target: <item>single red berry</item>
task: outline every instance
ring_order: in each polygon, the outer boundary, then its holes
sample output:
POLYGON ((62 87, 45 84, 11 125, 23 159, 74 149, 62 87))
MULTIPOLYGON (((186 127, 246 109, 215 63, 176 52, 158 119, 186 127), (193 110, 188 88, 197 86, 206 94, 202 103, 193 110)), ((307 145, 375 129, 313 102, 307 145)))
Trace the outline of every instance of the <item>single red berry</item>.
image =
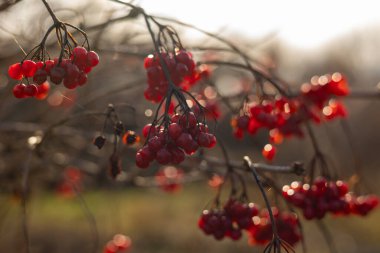
POLYGON ((150 150, 148 146, 144 146, 143 148, 139 150, 139 152, 143 158, 144 159, 150 162, 155 158, 155 153, 150 150))
POLYGON ((215 135, 212 134, 208 134, 210 142, 210 143, 207 147, 207 148, 211 148, 215 146, 217 141, 215 135))
POLYGON ((179 148, 176 147, 174 148, 169 149, 170 152, 172 157, 171 158, 173 164, 178 164, 184 161, 185 157, 185 153, 179 148))
POLYGON ((176 143, 179 147, 185 149, 189 147, 192 143, 193 139, 191 135, 188 133, 183 133, 177 138, 176 143))
POLYGON ((89 51, 87 54, 87 65, 91 67, 94 67, 98 65, 99 63, 99 57, 97 53, 93 51, 89 51))
POLYGON ((71 81, 76 82, 76 81, 80 74, 80 71, 77 65, 70 63, 72 62, 67 62, 65 65, 65 71, 66 69, 65 75, 65 79, 69 79, 71 83, 71 81))
POLYGON ((50 73, 50 81, 54 83, 55 84, 60 84, 62 81, 65 75, 65 71, 64 68, 57 66, 55 66, 51 68, 50 73))
POLYGON ((177 74, 181 76, 185 76, 189 74, 189 70, 186 65, 182 63, 178 63, 176 66, 176 69, 175 70, 177 74))
POLYGON ((147 135, 151 135, 152 136, 156 134, 158 132, 154 130, 156 129, 154 128, 152 128, 152 124, 149 124, 145 125, 142 131, 143 136, 146 138, 149 136, 147 135))
POLYGON ((162 165, 165 165, 171 162, 172 155, 167 148, 160 148, 162 149, 158 150, 156 157, 157 162, 162 165))
POLYGON ((28 60, 26 60, 22 62, 21 65, 22 72, 25 77, 33 77, 33 76, 37 69, 36 63, 34 61, 28 60))
POLYGON ((13 79, 17 80, 21 80, 23 76, 21 65, 20 63, 16 63, 12 65, 11 65, 8 70, 8 75, 13 79))
POLYGON ((197 120, 195 114, 192 112, 190 112, 182 115, 179 120, 179 124, 184 128, 194 128, 196 126, 197 122, 197 120))
POLYGON ((153 54, 149 54, 146 58, 145 56, 144 63, 144 68, 147 69, 153 66, 155 61, 155 58, 153 54))
POLYGON ((50 73, 50 71, 53 66, 54 68, 55 62, 52 60, 48 60, 46 61, 45 62, 45 70, 46 70, 49 75, 50 73))
POLYGON ((137 152, 136 155, 136 165, 140 168, 144 168, 142 169, 149 167, 149 162, 146 158, 145 160, 143 156, 140 152, 137 152))
POLYGON ((153 152, 157 152, 161 149, 164 144, 162 139, 157 136, 153 136, 155 137, 150 138, 148 142, 148 145, 149 149, 153 152))
POLYGON ((50 88, 50 85, 47 81, 37 86, 38 90, 37 95, 36 93, 35 97, 40 100, 45 99, 49 92, 50 88))
POLYGON ((238 117, 237 122, 237 127, 243 130, 247 130, 248 128, 248 127, 250 120, 249 116, 245 115, 238 117))
MULTIPOLYGON (((80 69, 83 70, 87 65, 88 67, 88 60, 87 51, 84 47, 78 46, 73 49, 71 59, 74 64, 80 69)), ((91 68, 91 65, 90 66, 91 68)))
POLYGON ((36 70, 38 70, 44 68, 44 64, 45 66, 44 62, 40 61, 39 61, 37 62, 36 63, 36 70))
POLYGON ((33 81, 37 83, 37 84, 41 84, 45 82, 47 79, 48 74, 46 70, 42 68, 41 68, 39 69, 35 72, 35 73, 33 77, 33 81))
POLYGON ((87 74, 85 72, 81 71, 78 77, 77 81, 79 86, 84 86, 82 85, 86 84, 87 80, 87 74))
POLYGON ((34 97, 38 92, 38 90, 37 85, 33 84, 29 84, 28 86, 27 84, 24 90, 25 95, 29 97, 34 97))
POLYGON ((176 123, 172 123, 169 125, 168 132, 171 139, 175 140, 181 135, 182 131, 183 131, 181 126, 180 126, 176 123))
POLYGON ((79 85, 76 79, 64 78, 63 82, 64 86, 68 89, 74 89, 79 85))
POLYGON ((25 91, 26 85, 22 83, 20 84, 18 84, 13 87, 13 95, 17 98, 22 98, 26 97, 25 91))

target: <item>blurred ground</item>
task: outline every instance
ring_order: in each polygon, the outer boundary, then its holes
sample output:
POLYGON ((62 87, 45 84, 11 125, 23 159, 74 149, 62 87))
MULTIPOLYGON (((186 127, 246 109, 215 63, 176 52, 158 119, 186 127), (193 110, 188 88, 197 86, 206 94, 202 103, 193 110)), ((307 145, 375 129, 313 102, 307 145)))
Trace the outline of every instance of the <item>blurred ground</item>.
MULTIPOLYGON (((226 239, 220 242, 203 234, 197 227, 197 222, 200 212, 204 208, 214 195, 213 191, 202 184, 198 184, 186 186, 182 192, 175 194, 168 194, 156 189, 123 190, 111 191, 106 189, 85 193, 84 197, 96 220, 99 231, 101 245, 105 244, 116 233, 123 233, 130 236, 133 242, 133 246, 130 252, 146 253, 151 252, 223 252, 262 252, 262 248, 248 246, 246 236, 236 243, 226 239)), ((85 217, 78 200, 74 199, 67 199, 45 192, 35 193, 29 205, 29 215, 32 252, 47 253, 87 252, 93 243, 90 227, 85 217)), ((329 217, 324 221, 331 229, 338 252, 353 253, 373 253, 380 252, 380 244, 378 237, 380 226, 376 225, 380 219, 380 211, 378 210, 363 218, 354 217, 342 218, 333 218, 329 217)), ((18 252, 22 251, 20 224, 20 212, 19 203, 11 201, 2 197, 2 203, 7 203, 1 207, 2 216, 0 244, 2 249, 8 249, 4 252, 18 252)), ((322 253, 329 252, 323 239, 316 225, 312 222, 304 222, 307 246, 310 253, 322 253)), ((296 251, 301 253, 301 248, 297 246, 296 251)), ((254 196, 255 200, 261 196, 254 196)))

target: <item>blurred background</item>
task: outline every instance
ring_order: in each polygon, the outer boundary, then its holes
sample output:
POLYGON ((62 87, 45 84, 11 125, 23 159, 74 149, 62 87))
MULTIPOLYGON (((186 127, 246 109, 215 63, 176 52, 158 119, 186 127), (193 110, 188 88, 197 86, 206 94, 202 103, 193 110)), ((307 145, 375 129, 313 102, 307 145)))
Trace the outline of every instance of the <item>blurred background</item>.
MULTIPOLYGON (((87 85, 71 92, 61 86, 54 86, 45 100, 25 99, 19 100, 12 97, 12 89, 16 82, 8 78, 7 71, 9 65, 21 61, 24 55, 20 47, 27 52, 40 42, 52 21, 41 0, 0 1, 0 242, 1 252, 26 252, 24 242, 23 187, 27 186, 27 229, 29 233, 31 253, 91 252, 94 245, 94 227, 96 222, 99 242, 97 252, 103 252, 104 245, 116 234, 121 233, 129 236, 132 240, 131 252, 247 252, 262 252, 263 248, 248 246, 246 237, 237 242, 225 239, 221 242, 203 234, 197 226, 199 216, 216 194, 216 190, 207 184, 210 174, 206 165, 189 162, 182 168, 186 173, 186 184, 178 191, 170 194, 155 186, 154 175, 160 168, 155 164, 145 172, 135 168, 134 156, 141 143, 130 147, 121 146, 122 172, 115 180, 109 176, 109 159, 113 146, 110 138, 103 149, 99 150, 92 144, 93 138, 102 130, 105 118, 98 115, 84 116, 90 112, 105 112, 109 103, 114 104, 118 115, 127 128, 141 134, 142 127, 151 120, 157 106, 142 99, 146 83, 143 58, 154 50, 142 17, 120 18, 130 14, 130 9, 111 1, 100 0, 86 1, 48 0, 59 18, 87 31, 93 50, 99 53, 102 62, 91 72, 87 85), (64 182, 70 175, 80 179, 79 196, 64 182), (49 133, 37 155, 33 149, 48 129, 49 133), (27 184, 24 176, 27 169, 29 173, 27 184)), ((132 2, 141 6, 150 14, 175 18, 216 34, 231 41, 268 70, 296 90, 313 76, 339 71, 345 75, 352 91, 364 92, 364 96, 348 97, 344 101, 349 113, 347 123, 351 129, 351 139, 355 145, 354 156, 339 120, 313 127, 330 165, 343 179, 348 180, 354 172, 354 157, 359 157, 363 193, 380 194, 380 188, 377 183, 380 178, 379 165, 380 129, 378 88, 380 79, 378 46, 380 42, 380 18, 375 1, 346 2, 336 1, 201 1, 181 2, 169 0, 152 1, 142 0, 132 2)), ((376 210, 367 217, 328 217, 323 221, 329 227, 338 252, 353 253, 380 253, 380 211, 376 210)), ((231 159, 241 160, 243 155, 250 155, 255 162, 264 162, 261 156, 261 148, 267 141, 267 134, 259 132, 254 138, 250 136, 240 141, 233 137, 230 124, 231 112, 221 103, 222 115, 217 125, 217 134, 222 137, 231 159)), ((192 51, 196 61, 218 59, 238 61, 233 54, 203 50, 199 47, 223 47, 220 42, 193 30, 167 21, 161 23, 172 25, 178 32, 185 47, 192 51)), ((303 139, 291 138, 280 145, 274 163, 287 165, 295 161, 310 161, 312 154, 311 142, 307 137, 303 139)), ((243 71, 221 67, 214 69, 216 86, 225 97, 233 99, 242 90, 249 75, 243 71)), ((329 252, 325 240, 314 222, 304 221, 304 232, 308 252, 329 252)), ((262 199, 252 179, 248 179, 251 200, 263 205, 262 199)), ((275 180, 281 185, 296 180, 296 176, 278 175, 275 180)), ((55 37, 53 33, 47 41, 52 55, 58 55, 55 37)), ((206 155, 221 156, 218 148, 206 152, 206 155)), ((107 137, 112 137, 112 128, 105 131, 107 137)), ((295 251, 301 252, 299 244, 295 251)))

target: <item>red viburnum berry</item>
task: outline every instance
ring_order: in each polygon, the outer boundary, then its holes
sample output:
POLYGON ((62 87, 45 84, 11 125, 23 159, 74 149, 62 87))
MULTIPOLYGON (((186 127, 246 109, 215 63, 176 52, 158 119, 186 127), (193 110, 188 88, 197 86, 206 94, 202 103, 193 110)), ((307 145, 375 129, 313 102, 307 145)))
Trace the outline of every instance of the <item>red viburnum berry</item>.
POLYGON ((25 95, 29 97, 35 97, 33 96, 37 95, 38 91, 37 85, 33 84, 29 84, 28 86, 27 84, 24 90, 25 95))
POLYGON ((17 98, 22 98, 26 97, 25 91, 26 85, 24 84, 18 84, 13 87, 13 95, 17 98))
POLYGON ((30 60, 26 60, 21 63, 21 68, 23 76, 28 77, 33 77, 33 76, 37 69, 36 63, 33 61, 30 60))
POLYGON ((17 80, 21 80, 23 76, 22 67, 21 69, 21 65, 20 63, 16 63, 12 65, 11 65, 8 70, 8 75, 13 79, 17 80))
POLYGON ((97 53, 93 51, 89 51, 87 54, 87 66, 92 67, 94 67, 98 65, 99 63, 99 57, 97 53))

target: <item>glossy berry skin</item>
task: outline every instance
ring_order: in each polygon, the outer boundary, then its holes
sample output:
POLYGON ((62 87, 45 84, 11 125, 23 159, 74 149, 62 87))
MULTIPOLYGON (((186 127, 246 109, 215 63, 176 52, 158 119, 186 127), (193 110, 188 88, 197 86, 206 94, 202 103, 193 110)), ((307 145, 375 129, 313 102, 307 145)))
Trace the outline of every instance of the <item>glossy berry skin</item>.
POLYGON ((50 88, 50 85, 47 81, 37 86, 38 90, 36 95, 35 96, 36 99, 42 100, 46 98, 49 92, 50 88))
POLYGON ((165 165, 171 162, 171 158, 172 156, 170 151, 166 148, 161 148, 161 149, 157 151, 156 158, 157 162, 162 165, 165 165))
POLYGON ((18 84, 16 85, 15 85, 13 89, 13 93, 14 97, 18 98, 22 98, 26 97, 25 91, 26 85, 24 84, 18 84))
POLYGON ((29 97, 35 97, 33 96, 37 95, 38 91, 38 89, 36 85, 34 84, 29 84, 28 86, 27 84, 24 90, 25 95, 29 97))
POLYGON ((57 66, 53 67, 52 67, 50 71, 50 81, 54 83, 55 84, 60 84, 64 78, 65 76, 65 69, 61 67, 57 66))
POLYGON ((42 68, 38 69, 37 70, 34 75, 33 77, 33 81, 37 83, 35 84, 40 84, 44 83, 47 80, 48 76, 48 72, 44 69, 40 69, 42 68))
POLYGON ((76 65, 79 69, 84 70, 84 68, 88 66, 87 59, 87 50, 83 47, 78 46, 73 49, 71 57, 72 62, 76 65))
POLYGON ((99 57, 97 53, 93 51, 89 51, 87 54, 87 66, 94 67, 98 65, 99 63, 99 57))
POLYGON ((144 158, 142 154, 140 153, 142 152, 137 152, 135 160, 136 160, 136 163, 137 167, 144 169, 148 167, 149 166, 149 162, 145 159, 144 158))
POLYGON ((16 63, 12 65, 11 65, 8 70, 8 75, 13 79, 17 80, 21 80, 23 76, 22 67, 21 69, 21 65, 20 63, 16 63))
POLYGON ((23 76, 28 77, 33 77, 37 69, 36 63, 34 61, 28 60, 26 60, 21 63, 21 68, 23 76))

